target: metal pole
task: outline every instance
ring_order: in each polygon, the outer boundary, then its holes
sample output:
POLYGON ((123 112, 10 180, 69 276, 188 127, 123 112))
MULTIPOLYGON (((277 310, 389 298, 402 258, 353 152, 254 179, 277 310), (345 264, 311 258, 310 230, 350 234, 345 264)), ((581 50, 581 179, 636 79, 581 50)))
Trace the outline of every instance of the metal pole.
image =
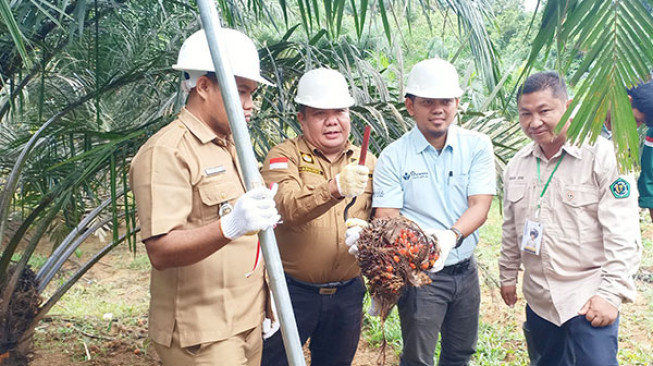
MULTIPOLYGON (((230 71, 229 61, 227 57, 223 57, 218 40, 218 35, 221 28, 219 16, 212 0, 197 0, 202 24, 206 34, 217 78, 233 135, 242 173, 248 190, 257 187, 262 184, 242 108, 238 95, 234 77, 230 71)), ((289 364, 293 366, 305 366, 305 361, 285 278, 275 237, 272 228, 258 233, 270 281, 270 285, 278 312, 284 343, 289 364)))

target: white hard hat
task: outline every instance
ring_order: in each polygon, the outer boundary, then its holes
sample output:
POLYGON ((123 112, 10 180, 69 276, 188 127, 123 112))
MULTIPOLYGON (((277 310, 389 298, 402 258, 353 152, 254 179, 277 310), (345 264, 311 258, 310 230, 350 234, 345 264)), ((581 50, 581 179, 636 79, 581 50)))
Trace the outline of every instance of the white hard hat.
POLYGON ((295 99, 296 103, 318 109, 334 109, 347 108, 353 105, 355 101, 349 92, 348 85, 343 75, 339 71, 323 68, 319 68, 307 72, 300 78, 297 88, 297 93, 295 99))
MULTIPOLYGON (((228 58, 233 74, 244 78, 268 85, 274 85, 260 75, 260 63, 257 49, 251 39, 243 33, 232 29, 222 28, 219 34, 219 41, 222 47, 224 53, 228 58)), ((194 87, 197 79, 208 72, 215 72, 207 40, 206 35, 204 30, 199 30, 187 38, 184 42, 179 52, 177 63, 171 67, 176 70, 185 71, 185 77, 189 82, 189 88, 194 87)))
POLYGON ((454 66, 450 63, 442 59, 434 58, 422 61, 414 65, 408 77, 406 89, 406 94, 410 94, 418 97, 438 99, 458 98, 462 96, 463 92, 459 85, 459 79, 458 74, 454 66))

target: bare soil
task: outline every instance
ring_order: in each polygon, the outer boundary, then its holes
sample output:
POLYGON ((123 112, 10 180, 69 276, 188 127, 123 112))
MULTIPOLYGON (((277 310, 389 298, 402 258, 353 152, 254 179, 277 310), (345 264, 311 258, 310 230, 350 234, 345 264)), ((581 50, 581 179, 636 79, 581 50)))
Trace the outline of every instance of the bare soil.
MULTIPOLYGON (((89 289, 74 296, 97 296, 90 288, 98 285, 109 286, 112 290, 109 296, 114 297, 115 302, 132 303, 143 309, 141 313, 127 318, 113 320, 109 329, 107 321, 91 315, 77 318, 66 315, 67 311, 64 303, 61 309, 54 308, 53 315, 46 317, 38 328, 35 337, 35 347, 30 366, 57 366, 82 365, 109 366, 128 365, 132 366, 161 365, 156 353, 147 336, 147 299, 149 288, 149 270, 141 268, 135 269, 126 268, 127 264, 134 260, 134 256, 125 245, 117 248, 98 263, 74 286, 89 289)), ((365 340, 361 339, 352 365, 357 366, 375 365, 380 349, 371 347, 365 340)), ((398 364, 397 358, 388 346, 386 354, 386 365, 398 364)), ((86 255, 67 264, 68 268, 75 269, 86 255)), ((95 247, 102 247, 101 243, 91 244, 84 251, 90 255, 95 247)), ((305 346, 306 359, 310 361, 310 353, 305 346)), ((137 249, 143 251, 142 246, 137 249)))
MULTIPOLYGON (((55 306, 37 329, 35 336, 35 348, 31 365, 38 366, 90 365, 107 366, 130 365, 134 366, 161 365, 147 336, 147 310, 149 279, 149 270, 145 261, 142 246, 138 247, 141 263, 134 266, 134 256, 125 245, 117 248, 89 271, 66 296, 74 296, 76 301, 84 301, 86 297, 91 305, 98 301, 92 297, 102 296, 105 301, 126 304, 133 307, 131 315, 114 318, 110 327, 101 314, 77 315, 79 311, 65 301, 55 306), (100 294, 93 290, 98 284, 111 290, 100 294)), ((496 283, 496 268, 488 268, 495 265, 497 258, 480 258, 489 265, 480 271, 482 286, 481 322, 497 328, 514 326, 514 337, 510 336, 503 340, 500 347, 507 351, 500 363, 508 365, 522 363, 514 361, 516 352, 525 352, 526 346, 519 326, 524 319, 524 302, 522 297, 514 308, 509 308, 503 304, 496 283)), ((645 260, 637 275, 638 298, 634 304, 624 304, 621 309, 620 338, 620 355, 626 355, 653 349, 650 325, 651 304, 646 301, 653 288, 653 267, 645 260)), ((368 344, 365 340, 361 338, 353 366, 375 366, 380 350, 368 344)), ((100 247, 101 243, 90 244, 81 258, 72 260, 66 265, 74 270, 85 257, 92 254, 94 246, 100 247)), ((386 350, 386 365, 397 365, 399 360, 390 346, 386 350)), ((622 361, 622 365, 653 365, 653 355, 650 361, 622 361)), ((653 226, 648 225, 642 234, 645 240, 653 241, 653 226)), ((311 357, 305 348, 307 360, 311 357)), ((500 338, 502 334, 492 334, 500 338)))

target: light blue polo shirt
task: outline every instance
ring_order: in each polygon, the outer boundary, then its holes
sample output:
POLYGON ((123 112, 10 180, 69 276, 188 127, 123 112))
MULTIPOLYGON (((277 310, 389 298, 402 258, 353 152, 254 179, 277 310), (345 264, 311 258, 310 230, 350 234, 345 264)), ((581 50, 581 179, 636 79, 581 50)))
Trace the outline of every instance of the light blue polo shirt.
MULTIPOLYGON (((496 195, 496 176, 492 143, 486 135, 451 125, 448 130, 445 146, 440 153, 430 144, 416 126, 410 131, 384 149, 379 158, 373 174, 374 195, 372 207, 399 208, 402 215, 414 221, 423 228, 449 229, 468 208, 468 197, 474 195, 496 195)), ((452 265, 471 257, 478 241, 478 230, 467 237, 459 248, 452 250, 446 260, 444 265, 452 265)))

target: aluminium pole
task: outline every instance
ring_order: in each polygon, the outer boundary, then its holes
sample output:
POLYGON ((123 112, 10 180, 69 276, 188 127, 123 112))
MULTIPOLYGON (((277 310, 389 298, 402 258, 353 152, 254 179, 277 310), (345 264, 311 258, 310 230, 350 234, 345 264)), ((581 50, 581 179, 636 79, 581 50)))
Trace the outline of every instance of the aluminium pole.
MULTIPOLYGON (((221 29, 219 16, 212 0, 197 0, 202 24, 206 34, 216 74, 232 132, 247 191, 262 185, 258 168, 239 97, 237 91, 235 80, 230 67, 228 58, 222 56, 222 50, 218 41, 219 33, 221 29)), ((270 280, 270 285, 278 312, 280 324, 288 361, 291 366, 305 366, 305 360, 297 329, 293 310, 274 233, 272 229, 259 232, 260 243, 270 280)))

